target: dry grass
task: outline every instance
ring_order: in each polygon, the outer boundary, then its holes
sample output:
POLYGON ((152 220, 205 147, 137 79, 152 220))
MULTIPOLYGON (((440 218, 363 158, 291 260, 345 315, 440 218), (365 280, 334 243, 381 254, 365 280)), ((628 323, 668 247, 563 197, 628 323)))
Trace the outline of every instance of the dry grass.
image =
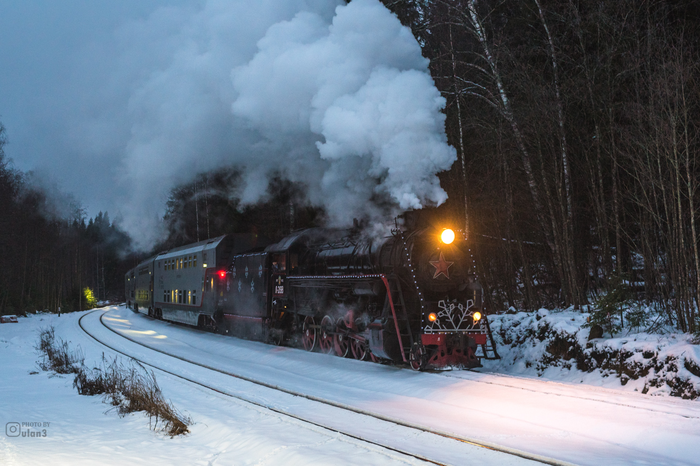
POLYGON ((66 342, 56 338, 54 328, 40 330, 39 343, 36 348, 43 357, 38 366, 43 370, 65 374, 75 374, 73 385, 81 395, 103 395, 106 401, 115 407, 120 416, 135 412, 143 411, 149 416, 151 429, 158 431, 162 431, 171 437, 188 433, 188 427, 192 422, 190 418, 183 415, 174 408, 172 404, 164 398, 153 371, 149 371, 132 358, 126 366, 117 357, 109 361, 103 358, 101 367, 89 369, 84 365, 84 358, 81 351, 71 352, 66 342))
POLYGON ((40 368, 45 371, 52 371, 61 374, 66 374, 77 373, 79 369, 84 364, 84 357, 81 350, 71 352, 67 343, 60 339, 56 340, 54 326, 40 330, 39 337, 39 342, 35 348, 43 358, 37 363, 40 368))

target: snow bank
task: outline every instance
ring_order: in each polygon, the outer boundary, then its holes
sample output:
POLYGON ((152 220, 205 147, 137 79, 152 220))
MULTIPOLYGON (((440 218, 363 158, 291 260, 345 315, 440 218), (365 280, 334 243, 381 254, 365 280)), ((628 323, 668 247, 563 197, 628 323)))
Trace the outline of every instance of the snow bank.
POLYGON ((483 362, 486 368, 495 372, 529 376, 536 376, 560 381, 591 384, 640 392, 645 394, 678 396, 687 399, 696 399, 700 397, 700 346, 692 343, 692 334, 674 333, 662 335, 642 332, 629 334, 624 331, 614 337, 589 339, 590 328, 585 327, 590 313, 570 310, 560 310, 554 311, 541 309, 536 312, 495 315, 489 317, 501 360, 483 362))

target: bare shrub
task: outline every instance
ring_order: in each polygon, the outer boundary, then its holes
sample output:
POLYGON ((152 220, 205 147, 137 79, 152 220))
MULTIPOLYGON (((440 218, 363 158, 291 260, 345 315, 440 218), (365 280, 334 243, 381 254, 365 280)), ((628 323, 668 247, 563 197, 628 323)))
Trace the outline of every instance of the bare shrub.
POLYGON ((186 417, 177 411, 169 401, 165 400, 156 379, 154 372, 146 369, 139 363, 132 359, 126 366, 116 358, 110 361, 103 360, 102 368, 80 371, 75 378, 74 385, 81 394, 88 395, 104 394, 106 401, 116 408, 120 416, 134 412, 145 411, 151 419, 151 427, 155 430, 161 430, 171 436, 189 433, 188 427, 192 422, 190 418, 186 417))
POLYGON ((39 330, 39 343, 35 347, 38 352, 42 356, 42 360, 38 361, 38 367, 45 371, 53 371, 60 374, 64 374, 77 373, 84 362, 84 356, 80 348, 72 353, 67 343, 60 338, 56 339, 54 326, 39 330))
POLYGON ((165 400, 156 379, 154 372, 146 370, 141 364, 132 361, 131 367, 126 373, 127 377, 123 381, 123 385, 121 393, 123 397, 118 409, 121 415, 137 411, 145 411, 155 421, 153 425, 154 431, 161 422, 161 429, 171 436, 184 434, 188 432, 188 427, 192 420, 184 416, 175 409, 171 402, 165 400))
POLYGON ((153 371, 148 371, 143 365, 132 359, 125 365, 117 358, 106 360, 103 355, 102 366, 89 369, 84 364, 84 356, 80 350, 71 353, 67 342, 55 337, 55 329, 51 327, 40 330, 39 341, 36 347, 43 359, 37 363, 42 370, 65 374, 75 374, 73 385, 81 395, 103 395, 106 402, 114 406, 121 417, 133 412, 144 411, 149 417, 152 430, 164 432, 171 437, 188 433, 188 427, 193 421, 176 410, 172 404, 164 398, 153 371))

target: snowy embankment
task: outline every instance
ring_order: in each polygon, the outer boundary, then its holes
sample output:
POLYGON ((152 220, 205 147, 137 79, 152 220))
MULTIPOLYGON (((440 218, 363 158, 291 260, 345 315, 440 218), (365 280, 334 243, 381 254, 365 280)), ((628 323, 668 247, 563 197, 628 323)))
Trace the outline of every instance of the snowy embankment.
POLYGON ((545 379, 622 389, 652 395, 671 395, 694 400, 700 397, 700 345, 693 343, 693 335, 678 333, 656 334, 642 333, 628 333, 625 329, 613 337, 589 339, 591 329, 584 326, 590 314, 571 310, 555 311, 541 309, 537 312, 494 315, 489 317, 501 360, 485 362, 484 367, 495 372, 526 376, 537 376, 545 379))

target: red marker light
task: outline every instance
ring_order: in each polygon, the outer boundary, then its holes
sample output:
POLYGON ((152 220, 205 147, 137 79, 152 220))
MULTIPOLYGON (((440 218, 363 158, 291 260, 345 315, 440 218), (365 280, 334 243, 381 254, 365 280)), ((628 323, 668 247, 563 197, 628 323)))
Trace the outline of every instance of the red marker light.
POLYGON ((219 276, 221 279, 225 278, 226 274, 226 271, 222 270, 223 271, 219 271, 219 276))

